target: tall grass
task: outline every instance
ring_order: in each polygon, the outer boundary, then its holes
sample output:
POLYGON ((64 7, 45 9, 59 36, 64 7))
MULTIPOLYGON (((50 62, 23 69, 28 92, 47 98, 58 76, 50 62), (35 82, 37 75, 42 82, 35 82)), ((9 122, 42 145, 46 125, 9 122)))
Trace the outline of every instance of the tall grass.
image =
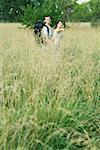
POLYGON ((87 27, 77 28, 71 28, 65 31, 63 40, 62 45, 60 49, 56 51, 51 47, 40 47, 34 43, 34 38, 32 35, 32 31, 28 30, 20 29, 18 24, 0 24, 0 149, 3 150, 79 150, 99 150, 100 148, 100 86, 100 60, 99 56, 100 44, 100 30, 95 30, 87 27))

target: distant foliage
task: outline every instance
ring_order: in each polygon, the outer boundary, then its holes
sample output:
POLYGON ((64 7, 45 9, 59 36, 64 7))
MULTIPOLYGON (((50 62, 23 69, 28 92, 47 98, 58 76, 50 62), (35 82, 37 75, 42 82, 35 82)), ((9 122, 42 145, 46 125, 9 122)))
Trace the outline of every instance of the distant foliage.
POLYGON ((91 13, 89 5, 89 2, 88 4, 84 4, 84 3, 80 5, 76 3, 74 6, 73 13, 71 15, 71 20, 75 22, 90 22, 91 20, 91 16, 92 18, 91 13))
POLYGON ((68 12, 67 14, 68 9, 71 7, 72 3, 72 1, 70 0, 68 3, 68 0, 67 1, 63 0, 62 1, 58 0, 52 1, 54 0, 45 0, 44 2, 40 4, 39 2, 37 6, 36 4, 33 8, 31 5, 27 5, 27 7, 24 6, 22 12, 23 10, 23 14, 21 16, 21 22, 27 26, 32 26, 36 21, 40 19, 43 20, 45 16, 49 16, 48 15, 52 17, 53 22, 52 22, 53 24, 59 20, 60 19, 62 19, 64 21, 68 21, 69 17, 69 16, 71 12, 68 12))
POLYGON ((92 15, 91 24, 93 27, 97 27, 100 26, 100 1, 98 0, 93 0, 90 2, 90 6, 92 15))
POLYGON ((100 0, 91 0, 90 2, 81 4, 82 5, 77 4, 77 0, 13 0, 15 1, 7 0, 0 0, 0 21, 3 22, 21 22, 28 27, 31 26, 31 28, 38 19, 39 19, 43 20, 45 16, 49 15, 52 16, 52 20, 53 20, 52 24, 54 24, 60 19, 61 19, 66 22, 66 21, 69 22, 91 22, 92 27, 93 26, 97 26, 100 25, 100 0))
POLYGON ((95 28, 100 27, 100 19, 96 19, 94 18, 91 22, 91 26, 93 27, 97 27, 95 28))

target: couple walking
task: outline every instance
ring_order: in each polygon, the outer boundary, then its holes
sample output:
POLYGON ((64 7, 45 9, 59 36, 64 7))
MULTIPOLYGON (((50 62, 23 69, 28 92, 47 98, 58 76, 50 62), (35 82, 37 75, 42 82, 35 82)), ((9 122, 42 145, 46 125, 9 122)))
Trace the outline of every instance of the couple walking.
POLYGON ((51 20, 50 16, 45 17, 45 21, 44 19, 45 24, 42 29, 41 34, 42 34, 43 42, 44 43, 47 45, 51 44, 52 42, 56 48, 59 48, 60 47, 61 41, 63 34, 64 29, 63 24, 61 20, 58 21, 54 30, 53 29, 51 26, 51 20))

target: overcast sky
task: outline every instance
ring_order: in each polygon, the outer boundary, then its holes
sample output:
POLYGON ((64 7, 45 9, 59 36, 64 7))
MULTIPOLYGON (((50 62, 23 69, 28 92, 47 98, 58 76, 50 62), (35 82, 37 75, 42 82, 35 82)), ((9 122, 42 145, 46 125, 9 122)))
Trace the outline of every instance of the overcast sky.
POLYGON ((81 4, 85 2, 91 1, 89 0, 78 0, 78 3, 81 4))

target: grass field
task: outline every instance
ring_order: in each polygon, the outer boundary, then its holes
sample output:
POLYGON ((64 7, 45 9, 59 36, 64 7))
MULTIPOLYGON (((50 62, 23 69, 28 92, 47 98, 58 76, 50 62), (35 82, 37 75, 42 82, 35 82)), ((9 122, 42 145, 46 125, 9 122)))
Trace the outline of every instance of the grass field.
POLYGON ((60 49, 56 51, 51 47, 41 47, 35 44, 33 35, 32 34, 32 30, 28 29, 21 28, 21 24, 2 24, 1 22, 0 27, 0 150, 100 150, 100 75, 100 29, 93 29, 89 26, 73 26, 65 31, 63 40, 62 45, 60 49))

